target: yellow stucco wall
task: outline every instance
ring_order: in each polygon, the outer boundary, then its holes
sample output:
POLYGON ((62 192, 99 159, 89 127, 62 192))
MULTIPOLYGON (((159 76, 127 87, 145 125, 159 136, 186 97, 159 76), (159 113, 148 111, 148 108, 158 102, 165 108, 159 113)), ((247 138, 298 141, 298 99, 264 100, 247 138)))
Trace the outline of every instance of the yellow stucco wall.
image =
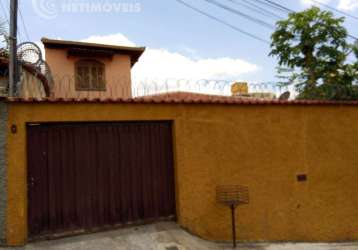
POLYGON ((201 237, 212 240, 230 240, 230 225, 229 210, 215 202, 215 187, 220 184, 240 184, 249 186, 251 198, 249 205, 238 208, 238 239, 246 241, 335 241, 358 240, 358 106, 312 106, 267 105, 151 104, 29 104, 11 103, 9 110, 9 127, 15 123, 18 127, 18 134, 8 134, 8 197, 7 238, 10 245, 21 245, 27 241, 26 153, 26 122, 66 121, 112 121, 135 120, 174 120, 175 161, 178 220, 181 225, 201 237), (296 178, 297 174, 307 174, 308 182, 297 182, 296 178))

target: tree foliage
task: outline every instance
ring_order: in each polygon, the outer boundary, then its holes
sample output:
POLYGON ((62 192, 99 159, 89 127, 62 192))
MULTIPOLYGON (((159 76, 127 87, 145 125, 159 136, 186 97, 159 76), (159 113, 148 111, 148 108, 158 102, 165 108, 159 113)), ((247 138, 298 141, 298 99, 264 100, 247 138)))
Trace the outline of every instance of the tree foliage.
POLYGON ((337 100, 346 99, 358 99, 358 89, 355 85, 358 79, 358 44, 353 45, 348 43, 347 38, 348 34, 347 31, 343 26, 344 18, 335 18, 331 12, 327 11, 321 11, 318 7, 313 7, 305 11, 290 14, 287 20, 278 21, 276 30, 272 35, 271 51, 270 55, 278 58, 278 72, 284 84, 295 84, 299 94, 298 98, 307 99, 333 99, 337 100), (350 64, 346 62, 350 54, 355 54, 355 64, 350 64))

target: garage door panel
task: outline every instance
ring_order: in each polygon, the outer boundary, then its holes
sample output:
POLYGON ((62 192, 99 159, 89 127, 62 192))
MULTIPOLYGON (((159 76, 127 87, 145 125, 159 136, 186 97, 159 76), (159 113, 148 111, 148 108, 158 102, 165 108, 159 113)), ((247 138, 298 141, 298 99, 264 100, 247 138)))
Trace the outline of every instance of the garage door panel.
POLYGON ((29 232, 31 237, 48 234, 77 230, 92 230, 115 225, 158 219, 175 215, 174 174, 173 167, 171 122, 129 122, 125 123, 62 124, 46 124, 28 127, 28 135, 29 225, 29 232), (35 183, 31 185, 31 179, 36 179, 35 183))
POLYGON ((59 161, 61 166, 62 174, 61 179, 63 179, 61 186, 61 191, 62 193, 60 203, 61 201, 63 205, 62 214, 62 224, 65 228, 65 225, 69 225, 73 227, 73 223, 76 217, 76 210, 71 207, 75 204, 76 198, 76 190, 69 187, 75 187, 75 175, 74 170, 73 157, 71 157, 72 152, 74 148, 72 139, 73 137, 70 133, 66 133, 63 129, 59 131, 60 139, 61 143, 59 148, 60 152, 60 157, 59 161))
MULTIPOLYGON (((29 163, 33 166, 30 171, 33 177, 29 178, 28 183, 28 190, 32 190, 35 192, 39 192, 44 188, 46 188, 47 182, 41 180, 47 180, 46 171, 39 171, 46 166, 46 160, 44 156, 42 151, 37 153, 38 148, 42 148, 43 146, 47 144, 47 136, 46 132, 42 132, 36 136, 31 134, 29 135, 29 139, 38 147, 28 147, 28 152, 34 156, 29 159, 29 163)), ((29 198, 35 202, 29 203, 28 208, 29 213, 36 219, 32 226, 34 231, 37 232, 45 225, 47 225, 48 216, 41 213, 37 207, 42 206, 46 207, 47 203, 43 202, 40 196, 33 195, 33 192, 29 192, 29 198)))

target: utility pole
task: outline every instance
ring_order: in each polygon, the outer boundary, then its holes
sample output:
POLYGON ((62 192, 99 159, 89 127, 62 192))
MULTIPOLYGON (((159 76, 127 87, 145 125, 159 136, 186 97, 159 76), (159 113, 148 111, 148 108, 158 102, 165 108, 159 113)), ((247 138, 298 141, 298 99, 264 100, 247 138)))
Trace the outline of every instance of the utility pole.
POLYGON ((9 54, 9 94, 10 98, 15 96, 17 81, 18 80, 17 73, 18 75, 17 68, 17 26, 18 4, 18 0, 10 0, 10 34, 9 41, 10 39, 9 54))

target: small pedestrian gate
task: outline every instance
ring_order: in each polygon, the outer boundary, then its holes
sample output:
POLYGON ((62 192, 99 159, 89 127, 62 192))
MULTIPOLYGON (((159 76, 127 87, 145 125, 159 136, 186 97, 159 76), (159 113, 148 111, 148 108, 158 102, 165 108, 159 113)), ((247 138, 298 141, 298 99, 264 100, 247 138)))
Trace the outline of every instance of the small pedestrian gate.
POLYGON ((61 234, 101 230, 127 224, 137 224, 175 217, 175 198, 172 135, 171 122, 125 122, 121 123, 91 123, 31 124, 27 125, 28 153, 28 215, 29 237, 33 238, 61 234))

